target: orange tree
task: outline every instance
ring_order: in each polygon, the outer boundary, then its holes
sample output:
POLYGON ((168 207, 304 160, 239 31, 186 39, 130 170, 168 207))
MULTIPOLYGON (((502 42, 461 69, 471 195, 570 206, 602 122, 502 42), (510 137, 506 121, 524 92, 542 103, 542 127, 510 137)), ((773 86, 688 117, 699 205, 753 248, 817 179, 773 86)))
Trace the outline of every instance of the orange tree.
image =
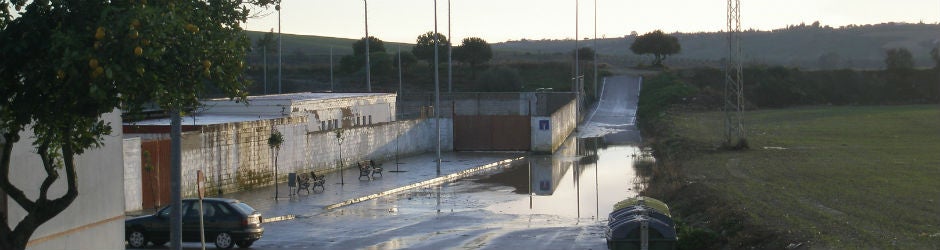
POLYGON ((111 133, 111 126, 99 119, 104 114, 119 109, 130 112, 139 111, 144 103, 153 103, 167 110, 177 110, 197 104, 199 96, 211 88, 225 93, 234 98, 244 99, 246 82, 241 78, 246 50, 250 43, 240 26, 249 16, 251 7, 265 7, 280 2, 276 0, 90 0, 77 1, 56 0, 0 0, 0 81, 0 183, 0 189, 27 213, 19 222, 10 221, 1 213, 0 249, 24 249, 34 230, 67 208, 79 194, 74 157, 90 149, 102 146, 103 137, 111 133), (10 168, 43 168, 46 174, 39 188, 38 197, 33 199, 11 183, 10 168), (40 157, 42 166, 10 166, 12 148, 20 139, 20 132, 32 132, 34 150, 40 157), (56 198, 47 196, 50 187, 63 175, 67 190, 65 194, 56 198))

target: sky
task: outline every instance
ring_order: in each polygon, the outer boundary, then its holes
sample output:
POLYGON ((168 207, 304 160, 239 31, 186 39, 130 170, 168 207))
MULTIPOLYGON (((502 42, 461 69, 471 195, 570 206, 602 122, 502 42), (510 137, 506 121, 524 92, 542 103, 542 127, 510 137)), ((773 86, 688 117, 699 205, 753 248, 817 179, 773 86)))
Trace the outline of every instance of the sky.
MULTIPOLYGON (((600 0, 450 0, 451 36, 456 43, 466 37, 480 37, 491 43, 524 39, 565 39, 575 37, 576 1, 578 8, 578 38, 594 38, 595 1, 597 5, 597 37, 621 37, 635 31, 641 34, 659 29, 667 32, 714 32, 726 29, 727 2, 723 0, 668 0, 648 1, 600 0)), ((940 23, 940 0, 741 0, 741 19, 742 29, 772 30, 794 24, 819 22, 823 25, 836 27, 852 24, 873 24, 889 22, 928 23, 940 23)), ((282 33, 358 39, 365 36, 364 2, 357 0, 282 0, 281 29, 282 33)), ((369 34, 384 41, 414 43, 418 35, 434 30, 434 0, 369 0, 368 5, 368 18, 369 34)), ((267 16, 252 18, 243 26, 247 29, 259 31, 278 30, 278 16, 273 7, 268 9, 256 9, 254 13, 267 16)), ((437 0, 438 32, 448 35, 448 0, 437 0)))

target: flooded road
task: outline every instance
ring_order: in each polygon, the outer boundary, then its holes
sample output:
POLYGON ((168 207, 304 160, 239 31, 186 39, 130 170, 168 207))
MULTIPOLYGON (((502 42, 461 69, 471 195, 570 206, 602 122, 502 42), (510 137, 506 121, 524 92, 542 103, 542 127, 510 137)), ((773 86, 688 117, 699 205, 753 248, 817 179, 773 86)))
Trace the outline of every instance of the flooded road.
MULTIPOLYGON (((631 77, 613 77, 606 80, 602 99, 594 111, 584 116, 588 119, 553 155, 528 155, 526 159, 488 169, 472 176, 436 185, 424 186, 332 209, 325 209, 321 206, 296 207, 299 203, 277 203, 287 210, 298 210, 296 218, 265 224, 265 237, 253 244, 252 249, 556 249, 606 249, 604 232, 607 216, 615 203, 634 196, 642 182, 637 176, 636 160, 643 155, 637 147, 641 141, 634 125, 639 79, 631 77)), ((274 206, 267 211, 280 211, 274 206)), ((192 244, 186 244, 186 249, 193 249, 192 244)))

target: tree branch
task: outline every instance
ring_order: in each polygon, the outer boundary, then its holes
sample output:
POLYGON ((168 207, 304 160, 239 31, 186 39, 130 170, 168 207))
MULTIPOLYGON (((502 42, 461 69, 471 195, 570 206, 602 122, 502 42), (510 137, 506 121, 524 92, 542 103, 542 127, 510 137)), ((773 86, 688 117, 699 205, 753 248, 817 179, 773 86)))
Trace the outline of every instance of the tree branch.
POLYGON ((65 195, 52 201, 50 208, 55 210, 52 214, 50 218, 55 216, 70 205, 78 195, 77 181, 77 177, 74 162, 74 152, 71 141, 77 140, 76 138, 72 138, 72 132, 70 128, 63 128, 61 132, 64 134, 63 138, 67 138, 65 144, 63 142, 62 151, 66 174, 66 177, 68 189, 65 195))
POLYGON ((43 181, 40 188, 40 193, 39 197, 36 201, 42 201, 47 200, 47 196, 48 190, 51 186, 58 178, 58 174, 55 168, 55 160, 50 156, 49 152, 49 142, 43 142, 37 149, 39 154, 42 161, 43 167, 47 175, 47 176, 43 181))
POLYGON ((15 139, 17 131, 9 131, 4 133, 3 134, 5 141, 3 148, 2 159, 0 159, 0 188, 2 188, 6 194, 25 210, 30 211, 35 208, 35 203, 27 198, 23 191, 14 186, 10 181, 10 164, 12 148, 13 148, 16 141, 15 139))

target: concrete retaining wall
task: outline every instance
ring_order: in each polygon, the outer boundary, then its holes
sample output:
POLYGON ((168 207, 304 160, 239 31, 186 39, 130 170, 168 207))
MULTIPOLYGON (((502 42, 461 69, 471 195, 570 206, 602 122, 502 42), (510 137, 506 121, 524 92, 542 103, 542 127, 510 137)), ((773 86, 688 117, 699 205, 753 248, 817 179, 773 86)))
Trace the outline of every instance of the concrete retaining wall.
MULTIPOLYGON (((201 131, 185 133, 183 137, 183 178, 182 187, 184 196, 195 196, 195 172, 201 169, 207 176, 207 193, 215 194, 221 189, 224 193, 270 185, 274 172, 272 151, 267 143, 272 127, 283 133, 284 141, 278 154, 278 171, 279 181, 284 182, 289 172, 304 171, 330 171, 339 169, 341 156, 345 167, 355 166, 355 161, 372 159, 378 162, 393 160, 396 155, 412 155, 436 150, 436 135, 434 119, 409 120, 369 125, 330 131, 318 131, 309 127, 304 116, 238 123, 206 126, 201 131), (336 131, 342 131, 342 149, 338 140, 336 131)), ((452 151, 452 119, 441 119, 442 150, 452 151)))

